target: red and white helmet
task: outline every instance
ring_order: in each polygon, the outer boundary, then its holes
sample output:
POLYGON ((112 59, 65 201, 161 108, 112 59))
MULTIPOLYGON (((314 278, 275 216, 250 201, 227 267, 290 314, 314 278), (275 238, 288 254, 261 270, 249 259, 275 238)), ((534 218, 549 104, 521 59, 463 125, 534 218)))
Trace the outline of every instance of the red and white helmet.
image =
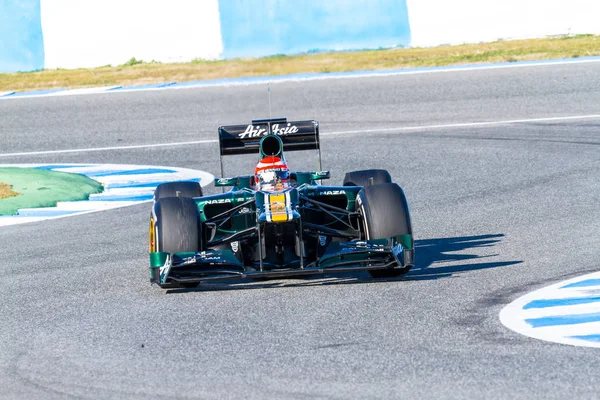
POLYGON ((275 156, 267 156, 258 163, 255 169, 255 183, 257 190, 266 190, 270 191, 277 190, 281 190, 289 186, 290 179, 288 166, 283 159, 275 156))

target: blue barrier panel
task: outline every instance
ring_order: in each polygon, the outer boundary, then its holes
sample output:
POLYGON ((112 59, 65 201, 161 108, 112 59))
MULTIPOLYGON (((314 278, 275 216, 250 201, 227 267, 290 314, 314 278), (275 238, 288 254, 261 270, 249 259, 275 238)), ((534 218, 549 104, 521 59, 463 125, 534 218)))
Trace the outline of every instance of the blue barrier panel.
POLYGON ((294 54, 313 51, 364 49, 410 45, 410 30, 406 0, 246 0, 219 0, 219 6, 224 58, 265 56, 277 54, 294 54))
POLYGON ((40 0, 0 0, 0 72, 30 71, 44 68, 44 50, 41 23, 40 0))

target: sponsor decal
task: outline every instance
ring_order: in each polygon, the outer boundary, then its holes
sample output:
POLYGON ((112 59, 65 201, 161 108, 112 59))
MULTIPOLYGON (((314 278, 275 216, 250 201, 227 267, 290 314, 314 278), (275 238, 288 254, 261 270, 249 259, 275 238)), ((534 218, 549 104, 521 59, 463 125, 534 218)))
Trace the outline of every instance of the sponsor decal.
POLYGON ((323 235, 319 235, 319 244, 324 247, 326 245, 327 241, 327 237, 323 235))
POLYGON ((190 257, 183 260, 179 265, 186 265, 193 264, 197 262, 197 260, 196 256, 192 256, 194 257, 190 257))
POLYGON ((285 203, 283 202, 279 202, 275 201, 270 203, 270 210, 273 212, 285 212, 286 210, 285 203))
POLYGON ((219 204, 230 203, 233 201, 229 198, 224 198, 226 199, 219 199, 207 200, 203 203, 208 204, 219 204))
POLYGON ((171 256, 167 256, 165 262, 165 264, 159 269, 160 279, 161 282, 165 282, 166 279, 170 271, 172 265, 172 261, 171 256))
POLYGON ((322 195, 338 195, 345 194, 345 191, 343 190, 326 190, 328 191, 323 191, 319 193, 322 195))
POLYGON ((243 198, 238 198, 234 199, 228 198, 224 198, 222 199, 216 199, 208 200, 204 201, 204 204, 222 204, 236 202, 242 202, 246 200, 243 198))
POLYGON ((401 243, 398 243, 392 247, 392 249, 393 253, 397 255, 401 253, 404 249, 404 248, 401 243))
POLYGON ((193 256, 185 258, 176 265, 182 266, 205 262, 210 261, 221 261, 221 257, 217 255, 212 255, 212 253, 208 253, 205 251, 201 251, 203 252, 197 253, 193 256))
POLYGON ((252 210, 250 208, 246 207, 243 207, 237 211, 239 212, 237 213, 242 214, 248 214, 252 213, 252 210))
MULTIPOLYGON (((269 134, 268 130, 259 125, 256 126, 252 125, 248 125, 246 129, 243 133, 237 134, 240 139, 260 137, 269 134)), ((284 136, 290 134, 296 133, 300 130, 294 125, 291 125, 291 123, 288 123, 284 126, 280 126, 280 124, 275 124, 271 125, 271 129, 272 133, 277 135, 284 136)))

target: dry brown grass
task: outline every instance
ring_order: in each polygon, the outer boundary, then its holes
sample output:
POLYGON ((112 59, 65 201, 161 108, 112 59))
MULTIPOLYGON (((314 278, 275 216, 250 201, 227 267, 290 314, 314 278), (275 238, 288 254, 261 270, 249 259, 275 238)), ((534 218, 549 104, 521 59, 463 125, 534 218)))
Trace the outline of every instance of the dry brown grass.
POLYGON ((0 182, 0 199, 2 199, 16 196, 21 194, 12 190, 12 186, 5 183, 0 182))
POLYGON ((416 48, 306 54, 294 56, 281 56, 213 61, 198 60, 188 63, 178 63, 168 64, 139 62, 133 59, 125 65, 114 67, 109 66, 91 69, 61 70, 49 70, 21 73, 0 74, 0 91, 21 91, 56 88, 71 88, 113 85, 135 85, 175 81, 180 82, 186 81, 241 77, 283 75, 301 73, 319 73, 435 66, 475 63, 508 62, 514 61, 580 57, 600 55, 600 36, 586 35, 546 39, 503 41, 490 43, 428 48, 416 48))

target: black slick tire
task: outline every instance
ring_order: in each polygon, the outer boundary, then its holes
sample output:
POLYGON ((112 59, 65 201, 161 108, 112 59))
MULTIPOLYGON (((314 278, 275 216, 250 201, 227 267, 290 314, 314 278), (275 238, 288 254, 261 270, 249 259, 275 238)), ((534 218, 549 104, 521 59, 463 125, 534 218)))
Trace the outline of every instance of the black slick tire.
POLYGON ((386 183, 392 183, 392 179, 391 176, 387 170, 379 169, 370 169, 368 170, 361 170, 349 172, 346 173, 343 182, 343 186, 368 186, 371 178, 373 179, 372 184, 374 185, 386 183))
MULTIPOLYGON (((365 239, 370 240, 380 239, 400 235, 412 234, 412 229, 407 201, 403 191, 400 186, 394 183, 382 183, 384 184, 369 185, 364 187, 358 194, 358 211, 363 215, 365 234, 365 239)), ((369 273, 374 277, 393 277, 401 275, 409 271, 410 267, 403 268, 370 270, 369 273)))
POLYGON ((172 197, 183 197, 194 198, 203 196, 202 189, 198 182, 182 181, 176 181, 174 182, 169 182, 158 185, 154 193, 154 199, 155 201, 159 200, 163 198, 172 197))
POLYGON ((154 205, 154 212, 156 236, 156 251, 173 253, 180 252, 198 252, 201 248, 201 226, 197 204, 192 199, 185 197, 168 197, 158 200, 154 205))

